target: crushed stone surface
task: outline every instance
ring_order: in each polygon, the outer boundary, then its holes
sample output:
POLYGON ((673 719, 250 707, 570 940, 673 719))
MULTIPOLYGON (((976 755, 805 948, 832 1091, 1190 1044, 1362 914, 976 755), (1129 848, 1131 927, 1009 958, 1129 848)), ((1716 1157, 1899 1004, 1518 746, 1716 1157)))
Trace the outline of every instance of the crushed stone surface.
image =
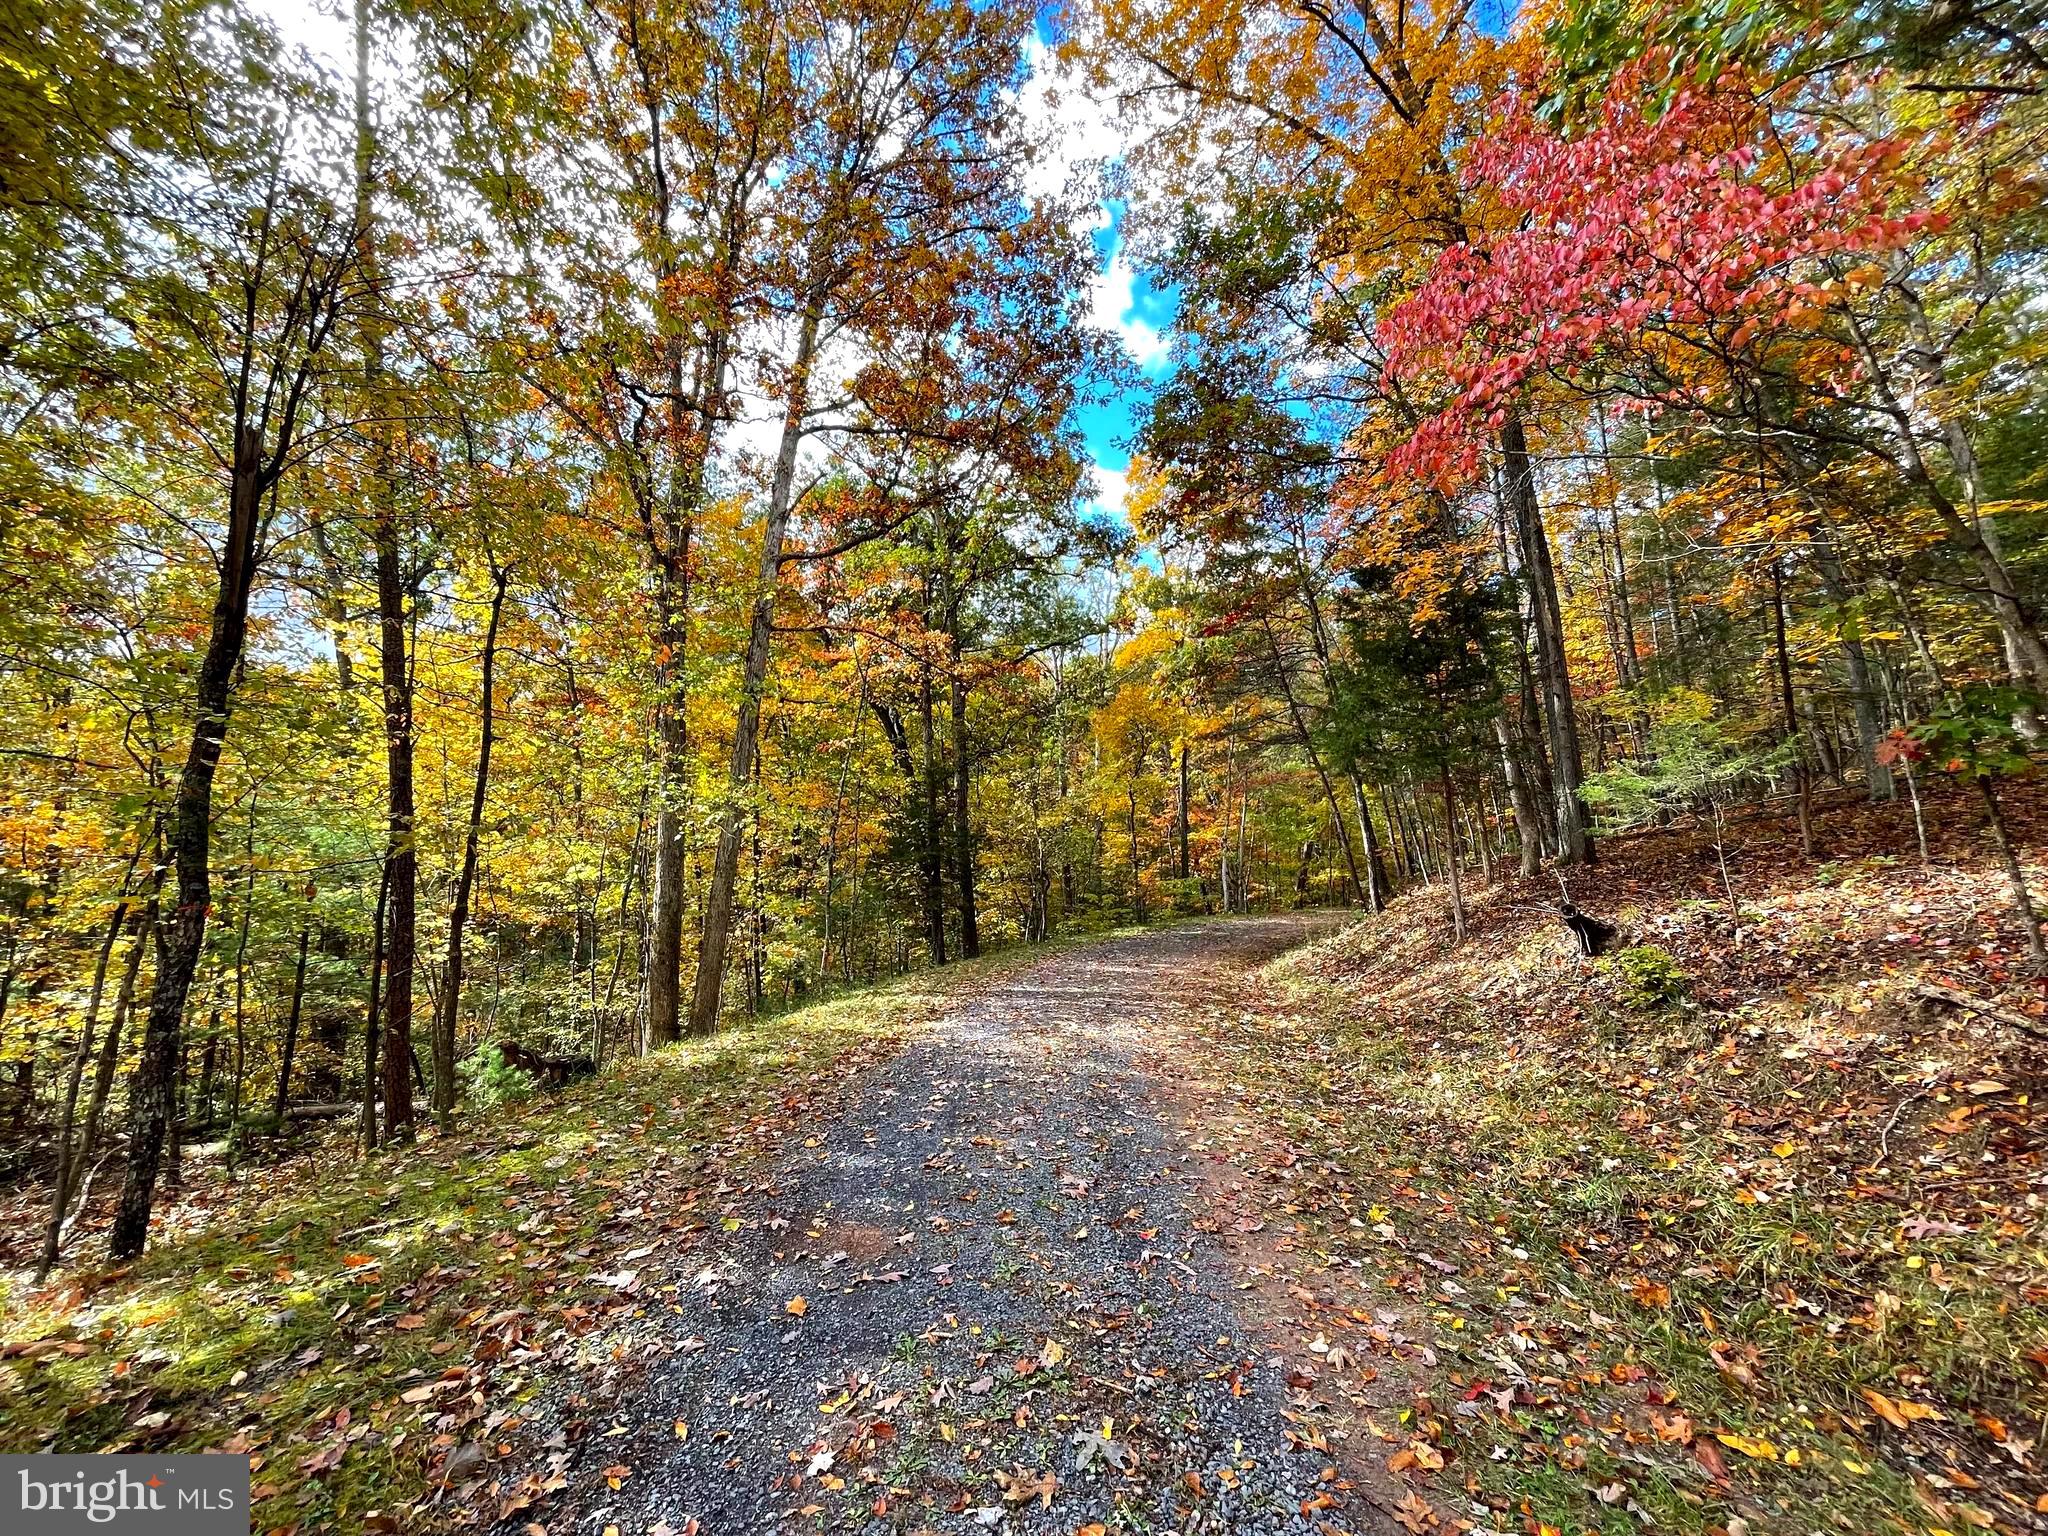
POLYGON ((1194 922, 1065 950, 960 1000, 902 1051, 852 1084, 847 1112, 814 1128, 748 1195, 739 1224, 684 1258, 672 1294, 640 1320, 581 1404, 574 1438, 556 1442, 554 1496, 504 1526, 636 1536, 727 1536, 788 1531, 1072 1534, 1098 1524, 1110 1531, 1304 1533, 1365 1528, 1346 1503, 1312 1402, 1289 1389, 1288 1366, 1256 1345, 1258 1299, 1199 1221, 1206 1207, 1199 1172, 1167 1105, 1158 1038, 1191 1011, 1217 1005, 1246 970, 1328 926, 1305 915, 1194 922))

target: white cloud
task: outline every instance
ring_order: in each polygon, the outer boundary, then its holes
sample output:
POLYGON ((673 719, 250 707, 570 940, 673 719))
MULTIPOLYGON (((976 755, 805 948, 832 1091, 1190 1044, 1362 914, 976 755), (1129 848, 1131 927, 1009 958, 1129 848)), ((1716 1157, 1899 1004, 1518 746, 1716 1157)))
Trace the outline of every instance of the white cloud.
POLYGON ((1091 510, 1113 516, 1122 521, 1128 521, 1125 504, 1128 493, 1128 471, 1113 470, 1097 463, 1090 466, 1097 489, 1089 503, 1091 510))
MULTIPOLYGON (((252 9, 271 23, 286 46, 301 48, 314 60, 341 79, 349 78, 354 72, 354 32, 352 16, 346 7, 320 0, 253 0, 252 9)), ((388 24, 378 27, 379 40, 388 39, 391 29, 388 24)))
POLYGON ((1104 271, 1096 276, 1091 287, 1091 323, 1114 334, 1141 370, 1149 372, 1166 360, 1170 344, 1160 331, 1136 313, 1135 296, 1136 274, 1120 247, 1112 255, 1104 271))
MULTIPOLYGON (((1035 196, 1095 195, 1094 229, 1108 229, 1114 218, 1102 195, 1102 172, 1125 156, 1134 140, 1131 122, 1090 91, 1085 80, 1034 35, 1025 46, 1029 73, 1019 92, 1019 110, 1032 151, 1024 189, 1035 196)), ((1149 372, 1164 364, 1170 346, 1159 330, 1136 312, 1136 273, 1122 251, 1119 238, 1105 268, 1090 284, 1090 320, 1093 325, 1116 336, 1138 367, 1149 372)))
POLYGON ((1028 73, 1018 92, 1018 111, 1030 151, 1028 168, 1021 182, 1027 195, 1057 197, 1073 192, 1098 193, 1096 228, 1108 227, 1111 214, 1099 198, 1102 171, 1125 155, 1127 137, 1109 105, 1093 95, 1077 72, 1056 57, 1050 47, 1034 34, 1025 44, 1028 73))

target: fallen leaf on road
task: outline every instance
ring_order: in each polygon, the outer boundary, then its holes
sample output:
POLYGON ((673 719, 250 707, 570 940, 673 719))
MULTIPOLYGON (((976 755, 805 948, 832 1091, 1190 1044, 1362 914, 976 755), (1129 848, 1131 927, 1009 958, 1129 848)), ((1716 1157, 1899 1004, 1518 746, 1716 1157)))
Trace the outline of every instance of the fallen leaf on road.
POLYGON ((1006 1503, 1025 1503, 1034 1498, 1040 1499, 1041 1507, 1049 1508, 1058 1485, 1058 1478, 1050 1470, 1038 1471, 1020 1469, 1014 1473, 997 1470, 994 1477, 1006 1503))
POLYGON ((1860 1394, 1873 1410, 1888 1423, 1899 1429, 1907 1429, 1912 1422, 1922 1420, 1943 1420, 1946 1416, 1934 1407, 1905 1399, 1892 1399, 1872 1388, 1863 1388, 1860 1394))
POLYGON ((1395 1519, 1410 1532, 1419 1534, 1437 1523, 1437 1515, 1430 1505, 1411 1490, 1393 1512, 1395 1519))

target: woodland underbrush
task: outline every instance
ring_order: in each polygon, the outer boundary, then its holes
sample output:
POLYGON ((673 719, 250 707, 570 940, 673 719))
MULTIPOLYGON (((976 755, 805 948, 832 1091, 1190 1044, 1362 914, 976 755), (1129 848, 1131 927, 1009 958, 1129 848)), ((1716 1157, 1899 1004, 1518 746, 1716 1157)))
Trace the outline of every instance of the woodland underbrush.
MULTIPOLYGON (((756 1166, 831 1111, 839 1088, 934 1013, 950 991, 1017 964, 1028 952, 1014 951, 940 972, 928 972, 609 1066, 598 1078, 465 1117, 454 1132, 360 1158, 345 1131, 272 1164, 226 1164, 219 1148, 193 1150, 184 1188, 143 1260, 111 1269, 88 1253, 38 1287, 25 1267, 0 1273, 0 1446, 10 1451, 225 1451, 253 1458, 257 1531, 415 1531, 434 1527, 446 1484, 459 1484, 520 1440, 527 1406, 551 1368, 596 1346, 616 1319, 661 1302, 657 1253, 725 1219, 756 1166)), ((39 1206, 33 1186, 16 1192, 0 1225, 17 1234, 9 1264, 26 1264, 39 1206)))
MULTIPOLYGON (((1272 970, 1286 1009, 1217 1030, 1232 1071, 1303 1152, 1287 1205, 1330 1270, 1362 1272, 1435 1339, 1390 1463, 1431 1501, 1446 1527, 1539 1533, 1967 1532, 2048 1529, 2040 1444, 2048 1412, 2048 1253, 2042 1248, 2044 995, 2030 978, 1999 857, 1961 799, 1930 804, 1931 859, 1923 865, 1904 806, 1825 805, 1817 860, 1802 859, 1792 829, 1765 815, 1729 826, 1725 847, 1738 903, 1729 909, 1709 832, 1687 826, 1604 843, 1597 867, 1570 876, 1571 900, 1621 929, 1601 959, 1582 958, 1557 919, 1555 879, 1495 883, 1473 901, 1469 942, 1451 943, 1443 893, 1427 888, 1272 970)), ((2013 794, 2010 812, 2038 880, 2047 830, 2040 796, 2013 794)))

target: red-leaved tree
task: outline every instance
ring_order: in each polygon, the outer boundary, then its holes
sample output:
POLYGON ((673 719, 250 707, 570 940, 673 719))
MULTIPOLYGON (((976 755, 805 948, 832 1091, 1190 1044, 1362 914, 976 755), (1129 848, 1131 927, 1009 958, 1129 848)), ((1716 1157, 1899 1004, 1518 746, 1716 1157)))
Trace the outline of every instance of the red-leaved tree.
MULTIPOLYGON (((1650 60, 1617 78, 1592 126, 1569 136, 1540 123, 1520 95, 1502 101, 1495 131, 1475 146, 1464 171, 1471 193, 1497 204, 1496 232, 1445 250, 1417 292, 1391 312, 1384 330, 1390 374, 1413 393, 1440 402, 1392 457, 1396 471, 1452 490, 1477 470, 1481 444, 1527 385, 1540 376, 1633 395, 1651 407, 1722 407, 1768 365, 1764 353, 1842 290, 1841 270, 1897 250, 1936 221, 1930 212, 1899 210, 1898 166, 1908 146, 1896 139, 1823 142, 1807 134, 1792 152, 1775 137, 1780 129, 1737 75, 1679 94, 1660 115, 1647 111, 1650 60)), ((1800 369, 1855 372, 1860 361, 1848 340, 1809 336, 1800 369)))

